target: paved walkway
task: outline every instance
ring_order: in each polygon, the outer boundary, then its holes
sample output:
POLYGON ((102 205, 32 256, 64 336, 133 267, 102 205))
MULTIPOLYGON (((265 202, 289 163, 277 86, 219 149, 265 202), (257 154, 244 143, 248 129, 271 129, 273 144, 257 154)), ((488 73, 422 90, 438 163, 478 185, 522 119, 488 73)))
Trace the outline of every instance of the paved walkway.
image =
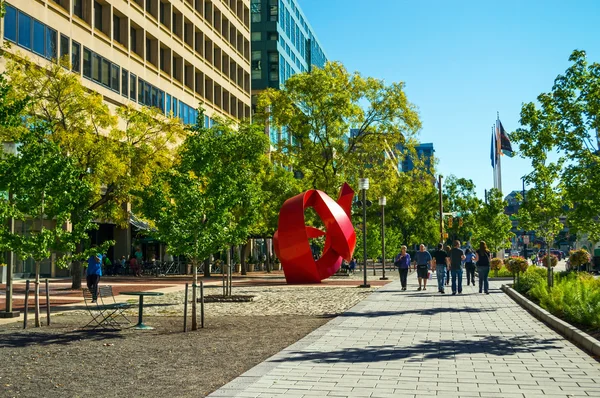
POLYGON ((215 397, 269 397, 274 396, 297 397, 433 397, 600 397, 600 364, 530 315, 499 290, 500 282, 492 283, 491 295, 479 295, 473 286, 465 287, 462 296, 440 295, 434 283, 424 292, 416 292, 415 280, 407 292, 402 292, 397 281, 382 288, 345 313, 211 394, 215 397))

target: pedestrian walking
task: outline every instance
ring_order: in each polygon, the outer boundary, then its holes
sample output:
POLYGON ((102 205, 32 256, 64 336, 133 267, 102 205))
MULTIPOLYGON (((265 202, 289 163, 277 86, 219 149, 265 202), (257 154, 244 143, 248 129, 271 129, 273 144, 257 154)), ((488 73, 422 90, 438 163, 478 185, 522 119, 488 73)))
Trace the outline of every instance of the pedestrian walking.
MULTIPOLYGON (((451 278, 450 267, 449 265, 447 266, 445 282, 446 286, 449 286, 450 284, 451 278)), ((446 245, 444 249, 445 251, 448 255, 449 256, 451 251, 451 247, 448 245, 446 245)))
POLYGON ((444 289, 447 272, 448 260, 448 254, 443 248, 443 244, 439 243, 437 249, 434 253, 433 257, 436 274, 438 285, 438 292, 445 295, 445 289, 444 289))
MULTIPOLYGON (((87 261, 87 265, 86 278, 87 286, 90 291, 92 295, 92 303, 95 303, 97 301, 98 287, 100 279, 102 275, 102 264, 103 256, 101 253, 97 253, 90 256, 87 261)), ((95 244, 93 247, 96 248, 95 244)))
POLYGON ((450 264, 452 280, 452 295, 462 294, 462 277, 463 275, 462 262, 465 258, 464 252, 460 247, 460 241, 454 240, 454 246, 450 253, 450 264))
POLYGON ((485 294, 489 294, 489 284, 488 277, 490 269, 490 252, 487 247, 485 241, 481 241, 479 249, 476 251, 476 255, 475 259, 477 263, 477 267, 479 279, 479 293, 485 292, 485 294))
POLYGON ((432 258, 430 253, 425 250, 425 245, 421 243, 419 251, 415 254, 415 258, 417 265, 417 274, 419 286, 418 291, 426 290, 426 286, 428 278, 428 273, 431 266, 432 258))
POLYGON ((474 287, 475 284, 474 279, 476 266, 475 265, 475 254, 470 248, 466 250, 465 255, 465 266, 467 277, 467 285, 468 287, 471 283, 474 287))
POLYGON ((394 264, 398 269, 399 271, 402 290, 405 291, 407 290, 407 278, 409 270, 411 259, 410 255, 407 252, 407 247, 403 245, 401 248, 401 252, 396 258, 394 264))

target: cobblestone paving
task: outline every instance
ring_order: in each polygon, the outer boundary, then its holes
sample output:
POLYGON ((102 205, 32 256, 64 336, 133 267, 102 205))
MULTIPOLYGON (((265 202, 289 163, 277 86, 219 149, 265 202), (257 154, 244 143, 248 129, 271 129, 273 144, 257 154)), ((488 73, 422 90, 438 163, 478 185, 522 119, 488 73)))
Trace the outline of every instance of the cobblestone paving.
POLYGON ((481 295, 471 286, 465 286, 462 296, 439 295, 433 285, 425 292, 416 292, 416 285, 410 285, 408 291, 401 292, 397 281, 380 289, 345 313, 213 393, 213 397, 270 397, 274 396, 297 397, 433 397, 600 397, 600 365, 592 358, 530 315, 499 290, 500 282, 492 282, 491 295, 481 295))

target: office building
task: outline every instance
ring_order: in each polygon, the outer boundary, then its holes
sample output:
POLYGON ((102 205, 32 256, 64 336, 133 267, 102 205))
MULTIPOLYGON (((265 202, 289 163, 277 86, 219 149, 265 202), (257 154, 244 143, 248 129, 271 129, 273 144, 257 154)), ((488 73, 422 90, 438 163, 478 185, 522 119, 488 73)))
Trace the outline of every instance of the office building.
MULTIPOLYGON (((10 44, 7 51, 20 54, 43 66, 64 58, 70 60, 72 73, 79 75, 84 86, 101 94, 111 109, 127 104, 157 107, 168 116, 179 117, 186 125, 196 122, 198 104, 205 109, 205 125, 212 125, 215 117, 225 117, 238 121, 251 117, 250 32, 250 0, 8 0, 5 4, 5 12, 1 27, 2 44, 10 44)), ((108 254, 113 259, 130 255, 132 246, 131 228, 121 229, 112 224, 101 224, 99 230, 93 231, 91 238, 93 242, 116 239, 116 246, 108 254)), ((42 264, 42 274, 48 276, 62 276, 67 272, 56 269, 53 257, 42 264)), ((15 272, 25 274, 31 271, 31 264, 23 261, 15 265, 15 272)), ((16 230, 26 234, 32 227, 29 222, 17 222, 16 230)))
MULTIPOLYGON (((434 157, 435 150, 434 149, 433 143, 420 143, 415 146, 416 155, 423 162, 426 169, 431 170, 433 165, 434 157)), ((413 160, 411 156, 406 156, 399 165, 399 170, 406 172, 413 170, 415 166, 413 160)), ((402 146, 396 147, 401 151, 403 151, 402 146)))
MULTIPOLYGON (((251 58, 252 104, 256 107, 257 95, 267 88, 280 88, 288 78, 297 73, 310 72, 314 66, 323 68, 327 60, 324 51, 306 17, 300 8, 296 0, 251 0, 250 4, 251 14, 251 39, 252 45, 251 58)), ((285 129, 279 130, 271 129, 270 137, 273 144, 280 139, 288 140, 285 129)))
POLYGON ((160 108, 167 115, 179 116, 185 124, 195 123, 197 105, 201 104, 206 110, 206 121, 215 116, 223 116, 238 120, 250 117, 250 19, 249 0, 13 0, 7 2, 2 28, 4 41, 11 43, 10 52, 19 51, 36 63, 55 62, 58 57, 71 59, 73 73, 80 75, 85 86, 102 94, 108 103, 115 106, 132 103, 160 108))

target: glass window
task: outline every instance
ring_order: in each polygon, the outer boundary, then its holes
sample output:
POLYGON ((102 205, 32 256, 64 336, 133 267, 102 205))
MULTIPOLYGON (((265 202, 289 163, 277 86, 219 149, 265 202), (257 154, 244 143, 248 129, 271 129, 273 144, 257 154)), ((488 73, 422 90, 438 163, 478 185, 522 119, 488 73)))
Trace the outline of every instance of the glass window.
POLYGON ((137 53, 137 32, 135 28, 131 27, 130 30, 130 50, 136 53, 137 53))
POLYGON ((61 61, 65 60, 69 61, 69 38, 66 36, 61 34, 60 43, 60 55, 61 61))
POLYGON ((134 101, 136 101, 137 94, 136 93, 137 85, 136 78, 137 80, 136 75, 132 74, 130 74, 130 99, 134 101))
POLYGON ((151 60, 151 40, 148 38, 146 38, 146 61, 150 62, 151 60))
POLYGON ((46 30, 46 57, 52 60, 56 60, 57 56, 57 31, 48 27, 46 30))
POLYGON ((98 2, 94 0, 94 28, 98 29, 98 30, 102 31, 102 20, 103 22, 102 15, 102 10, 103 6, 98 2))
POLYGON ((161 90, 159 90, 158 93, 158 106, 164 114, 165 110, 165 92, 161 90))
POLYGON ((72 55, 71 59, 72 67, 72 71, 79 73, 80 71, 80 44, 74 41, 72 43, 72 55))
POLYGON ((144 84, 143 101, 142 103, 149 106, 151 105, 151 93, 150 95, 151 88, 150 84, 146 83, 144 84))
POLYGON ((204 117, 204 127, 208 128, 209 126, 210 120, 208 116, 206 114, 204 117))
POLYGON ((251 41, 261 41, 262 39, 262 32, 252 32, 251 35, 251 41))
POLYGON ((285 21, 284 23, 285 11, 285 7, 283 1, 284 0, 280 0, 280 4, 279 7, 280 11, 279 16, 279 23, 282 27, 283 28, 285 21))
POLYGON ((165 112, 167 116, 170 116, 171 110, 171 96, 170 94, 166 94, 166 107, 165 112))
POLYGON ((262 70, 261 61, 261 55, 262 55, 261 51, 252 51, 251 56, 252 79, 260 79, 261 77, 261 68, 262 70))
POLYGON ((144 104, 144 89, 145 83, 142 79, 138 79, 138 103, 143 104, 144 104))
POLYGON ((73 14, 79 17, 79 18, 83 19, 83 8, 82 6, 83 0, 73 0, 73 14))
POLYGON ((275 23, 278 19, 278 0, 269 0, 269 21, 275 21, 275 23))
POLYGON ((101 59, 97 54, 93 53, 92 54, 92 79, 98 82, 102 81, 101 80, 100 72, 101 70, 101 59))
POLYGON ((111 83, 111 89, 119 93, 120 85, 119 77, 120 73, 120 68, 119 66, 115 64, 111 64, 111 77, 110 75, 111 83))
POLYGON ((122 68, 121 73, 121 94, 126 98, 128 97, 129 93, 129 89, 128 85, 129 81, 128 71, 122 68))
POLYGON ((251 0, 251 22, 261 22, 261 18, 262 8, 261 1, 263 0, 251 0))
MULTIPOLYGON (((92 76, 92 54, 90 50, 84 47, 83 56, 83 75, 86 77, 91 78, 92 76)), ((76 43, 74 41, 74 48, 75 50, 75 45, 76 43)))
POLYGON ((121 36, 120 31, 121 33, 121 20, 119 16, 115 15, 113 15, 113 40, 115 40, 120 43, 121 36))
POLYGON ((178 117, 178 102, 177 98, 173 97, 173 103, 172 107, 173 117, 178 117))
POLYGON ((6 5, 5 9, 4 24, 4 38, 13 42, 17 42, 17 13, 16 9, 10 6, 6 5))
POLYGON ((276 32, 269 32, 268 35, 268 40, 277 41, 278 39, 278 33, 276 32))
POLYGON ((38 54, 44 56, 45 54, 45 25, 35 19, 33 22, 33 51, 38 54))
POLYGON ((111 65, 109 61, 103 58, 101 58, 102 59, 101 76, 101 83, 106 86, 110 88, 110 81, 111 65))
POLYGON ((151 106, 154 107, 158 107, 158 90, 156 87, 152 86, 151 86, 150 90, 151 102, 151 106))

